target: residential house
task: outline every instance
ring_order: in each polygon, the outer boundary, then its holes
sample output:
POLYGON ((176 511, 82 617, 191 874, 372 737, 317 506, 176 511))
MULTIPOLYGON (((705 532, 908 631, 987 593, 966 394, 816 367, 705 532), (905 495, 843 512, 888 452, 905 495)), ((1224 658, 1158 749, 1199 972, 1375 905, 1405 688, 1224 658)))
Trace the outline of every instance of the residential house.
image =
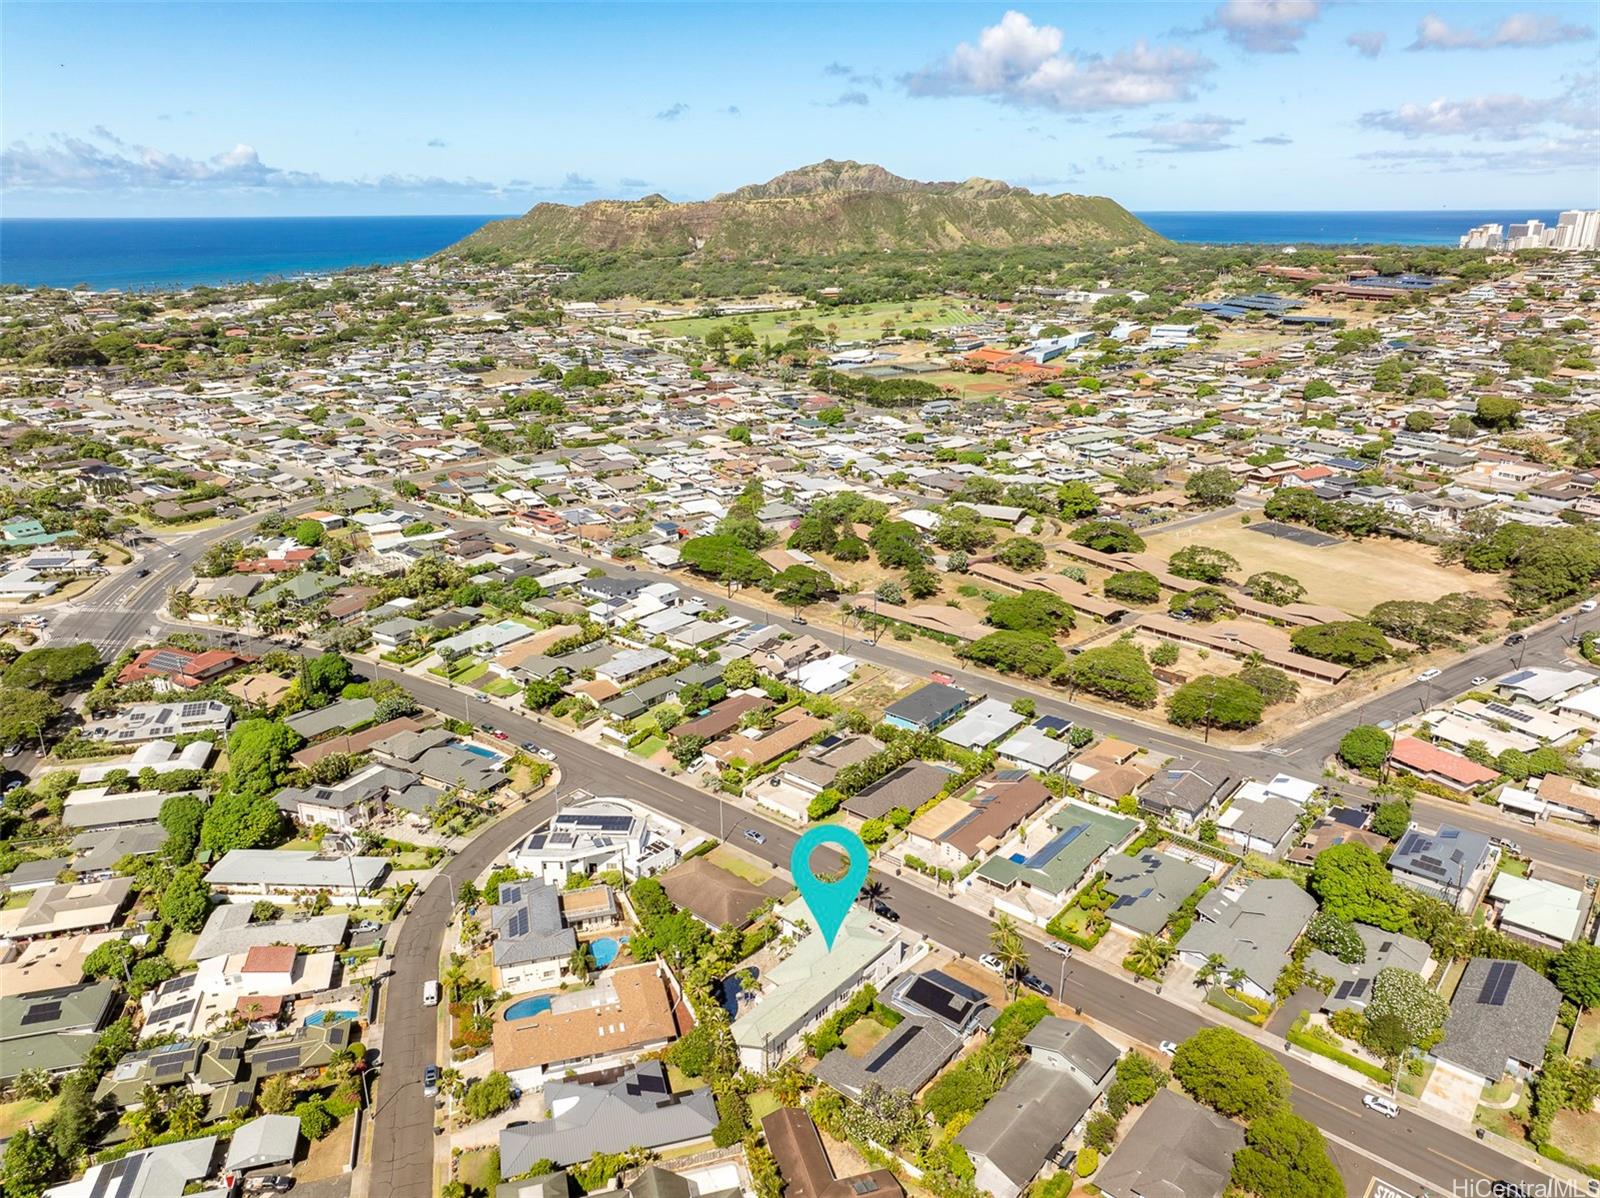
POLYGON ((990 698, 982 700, 968 709, 952 724, 939 733, 940 739, 959 748, 981 751, 1005 737, 1026 720, 1002 700, 990 698))
POLYGON ((1210 893, 1198 904, 1196 921, 1177 944, 1181 961, 1200 970, 1214 954, 1222 958, 1225 972, 1243 971, 1237 988, 1259 999, 1270 1000, 1279 974, 1289 960, 1291 949, 1316 910, 1316 901, 1294 882, 1284 879, 1267 878, 1254 880, 1241 890, 1221 890, 1210 893))
POLYGON ((1173 1090, 1163 1089, 1152 1099, 1095 1176, 1096 1188, 1109 1198, 1219 1198, 1230 1187, 1234 1153, 1244 1146, 1244 1128, 1173 1090))
POLYGON ((956 776, 956 771, 950 766, 917 760, 907 762, 845 800, 843 806, 844 811, 863 820, 884 818, 896 808, 913 813, 939 795, 956 776))
POLYGON ((96 1041, 99 1031, 121 1012, 121 999, 116 985, 107 980, 16 994, 0 994, 0 1084, 8 1085, 23 1071, 39 1069, 56 1076, 79 1067, 96 1041))
MULTIPOLYGON (((604 970, 589 987, 549 995, 545 1009, 508 1018, 503 1012, 494 1025, 494 1065, 526 1091, 537 1088, 569 1074, 591 1075, 619 1069, 666 1047, 693 1027, 693 1018, 675 978, 663 962, 658 961, 604 970)), ((558 1116, 561 1108, 552 1104, 558 1116)))
POLYGON ((1490 1084, 1509 1072, 1525 1079, 1540 1067, 1561 1005, 1561 993, 1546 979, 1521 962, 1476 958, 1469 962, 1452 997, 1443 1040, 1433 1051, 1432 1056, 1490 1084))
POLYGON ((998 1198, 1017 1198, 1066 1139, 1082 1122, 1111 1081, 1120 1052, 1117 1047, 1083 1024, 1048 1015, 1023 1039, 1029 1055, 1022 1065, 955 1138, 975 1164, 977 1189, 998 1198))
POLYGON ((887 1169, 879 1169, 847 1177, 837 1177, 813 1121, 802 1109, 781 1107, 761 1119, 761 1128, 783 1182, 786 1198, 904 1198, 904 1192, 894 1173, 887 1169))
POLYGON ((1393 880, 1401 885, 1444 900, 1463 913, 1470 912, 1476 905, 1497 866, 1499 852, 1482 833, 1442 823, 1437 832, 1432 833, 1413 827, 1403 835, 1391 854, 1387 863, 1393 880))
POLYGON ((295 898, 325 891, 337 901, 360 903, 369 902, 389 874, 389 863, 385 858, 360 856, 322 857, 313 851, 288 850, 232 849, 214 864, 206 879, 213 891, 233 902, 245 902, 264 897, 281 896, 295 898))
POLYGON ((1102 871, 1101 886, 1116 897, 1106 914, 1111 924, 1134 936, 1159 933, 1178 909, 1210 876, 1209 871, 1179 858, 1152 850, 1144 850, 1136 856, 1117 854, 1107 859, 1102 871))
POLYGON ((679 858, 678 844, 685 830, 652 813, 619 800, 585 797, 558 811, 547 824, 526 836, 511 848, 508 858, 513 866, 547 883, 563 887, 571 876, 588 876, 601 871, 618 870, 629 880, 652 875, 673 866, 679 858))
POLYGON ((490 907, 490 921, 494 937, 492 956, 496 988, 513 992, 547 989, 561 984, 577 946, 577 936, 562 920, 559 890, 538 880, 500 884, 497 901, 490 907))
POLYGON ((719 1118, 711 1090, 705 1087, 674 1094, 663 1063, 650 1060, 631 1068, 611 1083, 591 1084, 553 1080, 544 1085, 541 1095, 548 1117, 500 1131, 501 1176, 510 1178, 526 1172, 533 1163, 547 1159, 563 1165, 588 1160, 598 1153, 622 1153, 634 1147, 662 1151, 708 1140, 719 1118))
POLYGON ((1012 842, 1012 851, 1002 850, 986 860, 965 884, 986 894, 997 909, 1003 909, 1021 919, 1043 926, 1069 897, 1083 886, 1140 829, 1137 821, 1069 800, 1020 840, 1012 842))
POLYGON ((97 882, 57 883, 35 889, 26 905, 19 911, 0 912, 0 932, 12 939, 50 937, 108 929, 115 924, 131 893, 133 878, 116 877, 97 882))
POLYGON ((1139 793, 1139 808, 1171 821, 1178 828, 1186 830, 1213 814, 1230 780, 1229 776, 1209 762, 1179 758, 1169 762, 1155 774, 1139 793))
POLYGON ((964 689, 940 683, 930 683, 891 704, 884 712, 884 723, 909 731, 930 731, 956 717, 971 702, 971 697, 964 689))
MULTIPOLYGON (((908 949, 895 925, 869 915, 859 907, 851 907, 830 946, 818 930, 807 930, 788 956, 770 968, 753 1003, 731 1024, 742 1067, 763 1073, 800 1049, 802 1036, 847 1001, 865 983, 880 988, 902 967, 908 949)), ((783 926, 798 935, 806 913, 801 900, 795 900, 775 913, 783 926)))
POLYGON ((1353 926, 1364 947, 1363 961, 1349 964, 1319 949, 1314 949, 1306 958, 1307 968, 1318 975, 1333 979, 1335 984, 1324 999, 1321 1010, 1328 1013, 1347 1008, 1363 1011, 1371 999, 1371 987, 1379 972, 1390 967, 1405 969, 1426 979, 1432 969, 1431 950, 1425 942, 1409 936, 1358 923, 1353 926))
POLYGON ((1496 915, 1498 928, 1509 935, 1546 948, 1558 949, 1580 937, 1587 925, 1591 909, 1588 892, 1540 878, 1526 877, 1501 871, 1494 878, 1487 895, 1487 902, 1496 915))

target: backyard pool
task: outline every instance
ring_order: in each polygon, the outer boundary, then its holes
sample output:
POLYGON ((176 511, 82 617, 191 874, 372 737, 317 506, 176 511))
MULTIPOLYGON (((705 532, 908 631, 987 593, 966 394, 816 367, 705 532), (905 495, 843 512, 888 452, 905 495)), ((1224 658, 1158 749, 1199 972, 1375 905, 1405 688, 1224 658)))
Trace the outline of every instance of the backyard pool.
POLYGON ((486 747, 465 741, 458 741, 456 745, 468 752, 486 759, 497 761, 501 760, 501 755, 486 747))
POLYGON ((503 1013, 502 1018, 506 1020, 514 1020, 532 1017, 550 1011, 552 1006, 552 999, 548 996, 538 996, 517 1001, 508 1006, 503 1013))
POLYGON ((622 945, 627 943, 628 938, 624 936, 620 938, 604 937, 593 941, 590 946, 591 952, 597 968, 605 968, 612 964, 619 952, 622 945))
POLYGON ((335 1023, 353 1020, 357 1017, 357 1011, 317 1011, 306 1017, 303 1023, 307 1026, 319 1026, 325 1023, 335 1023))

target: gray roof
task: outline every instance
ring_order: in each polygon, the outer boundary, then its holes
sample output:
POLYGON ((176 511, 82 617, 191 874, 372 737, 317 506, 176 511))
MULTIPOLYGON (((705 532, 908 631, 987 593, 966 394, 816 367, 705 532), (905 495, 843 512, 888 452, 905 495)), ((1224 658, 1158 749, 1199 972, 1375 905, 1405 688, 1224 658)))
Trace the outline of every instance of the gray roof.
POLYGON ((1218 1198, 1231 1178, 1233 1154, 1244 1144, 1243 1128, 1172 1090, 1159 1091, 1094 1178, 1101 1192, 1111 1198, 1218 1198))
POLYGON ((289 1163, 294 1159, 300 1135, 300 1120, 293 1115, 269 1115, 260 1117, 238 1128, 231 1139, 225 1159, 225 1167, 230 1170, 250 1169, 265 1165, 289 1163))
POLYGON ((337 701, 319 709, 299 712, 286 718, 284 722, 304 739, 312 740, 326 733, 367 723, 376 717, 377 702, 369 697, 337 701))
POLYGON ((1153 776, 1139 794, 1140 805, 1157 812, 1180 811, 1193 815, 1205 809, 1227 782, 1229 777, 1219 770, 1195 761, 1177 759, 1170 762, 1153 776))
POLYGON ((1384 967, 1398 967, 1420 975, 1431 957, 1428 944, 1409 936, 1384 931, 1366 924, 1357 924, 1353 927, 1365 946, 1365 958, 1361 963, 1348 964, 1321 950, 1313 950, 1306 958, 1307 969, 1335 980, 1335 985, 1322 1004, 1322 1011, 1331 1012, 1344 1008, 1363 1009, 1370 1000, 1372 982, 1384 967))
POLYGON ((719 1118, 710 1088, 702 1088, 674 1095, 664 1067, 658 1060, 638 1064, 612 1084, 597 1086, 554 1081, 545 1084, 543 1095, 548 1110, 576 1099, 557 1116, 521 1127, 505 1128, 500 1134, 502 1177, 515 1177, 540 1159, 548 1159, 562 1165, 589 1159, 597 1152, 620 1153, 634 1146, 650 1148, 691 1142, 709 1137, 719 1118))
POLYGON ((1200 902, 1197 912, 1199 918, 1179 942, 1179 951, 1204 957, 1221 953, 1229 969, 1242 968, 1247 978, 1265 991, 1271 991, 1280 972, 1288 961, 1291 948, 1316 909, 1316 901, 1291 880, 1270 878, 1253 881, 1236 900, 1223 891, 1213 892, 1200 902))
POLYGON ((1532 1066, 1541 1062, 1562 1001, 1555 986, 1520 962, 1475 958, 1468 964, 1455 991, 1441 1044, 1433 1052, 1438 1058, 1461 1066, 1495 1081, 1505 1072, 1508 1060, 1532 1066))
POLYGON ((491 907, 491 921, 496 937, 492 958, 498 967, 571 956, 578 945, 575 933, 563 925, 560 909, 560 896, 556 888, 538 881, 525 881, 513 883, 502 883, 499 889, 499 902, 491 907))
POLYGON ((259 922, 251 921, 252 904, 223 904, 214 908, 190 953, 192 960, 199 961, 212 957, 242 953, 257 945, 290 944, 313 949, 338 946, 343 943, 348 923, 347 915, 337 914, 259 922))
POLYGON ((1020 1188, 1028 1183, 1097 1099, 1099 1091, 1082 1083, 1073 1073, 1049 1067, 1031 1059, 1024 1062, 1005 1085, 955 1138, 972 1156, 981 1156, 1020 1188))
POLYGON ((73 838, 72 847, 77 855, 72 862, 72 868, 80 873, 109 869, 124 857, 149 855, 159 851, 169 837, 167 831, 158 824, 138 824, 122 827, 88 830, 73 838))
POLYGON ((872 1084, 915 1095, 962 1045, 962 1038, 941 1024, 909 1017, 858 1059, 841 1046, 828 1053, 813 1071, 814 1076, 854 1100, 872 1084))
POLYGON ((1109 857, 1104 868, 1104 888, 1117 897, 1108 914, 1114 922, 1138 932, 1151 934, 1158 933, 1178 907, 1209 877, 1207 870, 1166 854, 1147 850, 1134 857, 1120 854, 1109 857))
POLYGON ((1388 861, 1391 871, 1408 875, 1440 887, 1463 887, 1482 862, 1490 847, 1486 835, 1442 823, 1436 834, 1416 829, 1408 830, 1396 846, 1388 861))
POLYGON ((1023 1040, 1023 1044, 1030 1049, 1058 1055, 1069 1063, 1085 1077, 1097 1083, 1106 1079, 1121 1054, 1117 1047, 1084 1023, 1047 1015, 1023 1040))
POLYGON ((13 888, 44 883, 52 883, 62 870, 70 867, 72 863, 70 858, 48 858, 24 861, 17 865, 3 880, 6 885, 13 888))
POLYGON ((941 792, 954 776, 954 771, 940 765, 912 760, 846 800, 843 805, 846 811, 863 819, 881 818, 897 807, 913 812, 941 792))
POLYGON ((939 683, 930 683, 890 705, 884 712, 886 717, 894 717, 909 723, 921 726, 930 726, 952 712, 965 706, 970 697, 966 691, 959 688, 939 683))
POLYGON ((246 886, 256 884, 302 888, 350 889, 352 882, 361 890, 369 889, 379 882, 389 870, 388 862, 384 858, 361 856, 320 859, 312 851, 245 849, 234 849, 225 854, 211 869, 206 881, 214 885, 246 886))
POLYGON ((1279 845, 1296 825, 1303 810, 1288 799, 1269 795, 1259 801, 1236 801, 1225 815, 1234 817, 1224 831, 1259 840, 1275 846, 1279 845))

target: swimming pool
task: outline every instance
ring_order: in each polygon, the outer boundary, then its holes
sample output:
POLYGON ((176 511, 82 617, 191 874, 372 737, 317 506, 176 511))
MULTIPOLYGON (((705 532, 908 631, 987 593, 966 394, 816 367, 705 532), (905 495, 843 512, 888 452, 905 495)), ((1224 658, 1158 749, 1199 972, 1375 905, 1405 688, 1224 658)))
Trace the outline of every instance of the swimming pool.
POLYGON ((486 759, 497 761, 501 760, 501 755, 488 748, 465 741, 457 741, 458 746, 468 752, 486 759))
POLYGON ((306 1017, 304 1021, 305 1026, 319 1026, 325 1023, 335 1023, 353 1020, 357 1017, 357 1011, 317 1011, 306 1017))
POLYGON ((532 1017, 550 1011, 552 1006, 552 999, 548 996, 538 996, 517 1001, 508 1006, 503 1013, 502 1018, 506 1020, 514 1020, 532 1017))
POLYGON ((616 958, 622 945, 627 943, 628 938, 625 936, 620 938, 604 937, 593 941, 590 945, 590 949, 597 967, 604 968, 610 965, 616 958))

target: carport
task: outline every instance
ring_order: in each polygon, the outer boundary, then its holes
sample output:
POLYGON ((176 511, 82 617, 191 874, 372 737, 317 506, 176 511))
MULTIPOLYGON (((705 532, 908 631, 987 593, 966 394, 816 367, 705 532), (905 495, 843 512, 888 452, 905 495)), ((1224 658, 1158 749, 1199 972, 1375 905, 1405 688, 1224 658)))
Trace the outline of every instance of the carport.
POLYGON ((265 1115, 240 1127, 232 1138, 225 1161, 225 1170, 236 1173, 264 1167, 292 1163, 296 1152, 300 1133, 300 1120, 293 1115, 265 1115))

